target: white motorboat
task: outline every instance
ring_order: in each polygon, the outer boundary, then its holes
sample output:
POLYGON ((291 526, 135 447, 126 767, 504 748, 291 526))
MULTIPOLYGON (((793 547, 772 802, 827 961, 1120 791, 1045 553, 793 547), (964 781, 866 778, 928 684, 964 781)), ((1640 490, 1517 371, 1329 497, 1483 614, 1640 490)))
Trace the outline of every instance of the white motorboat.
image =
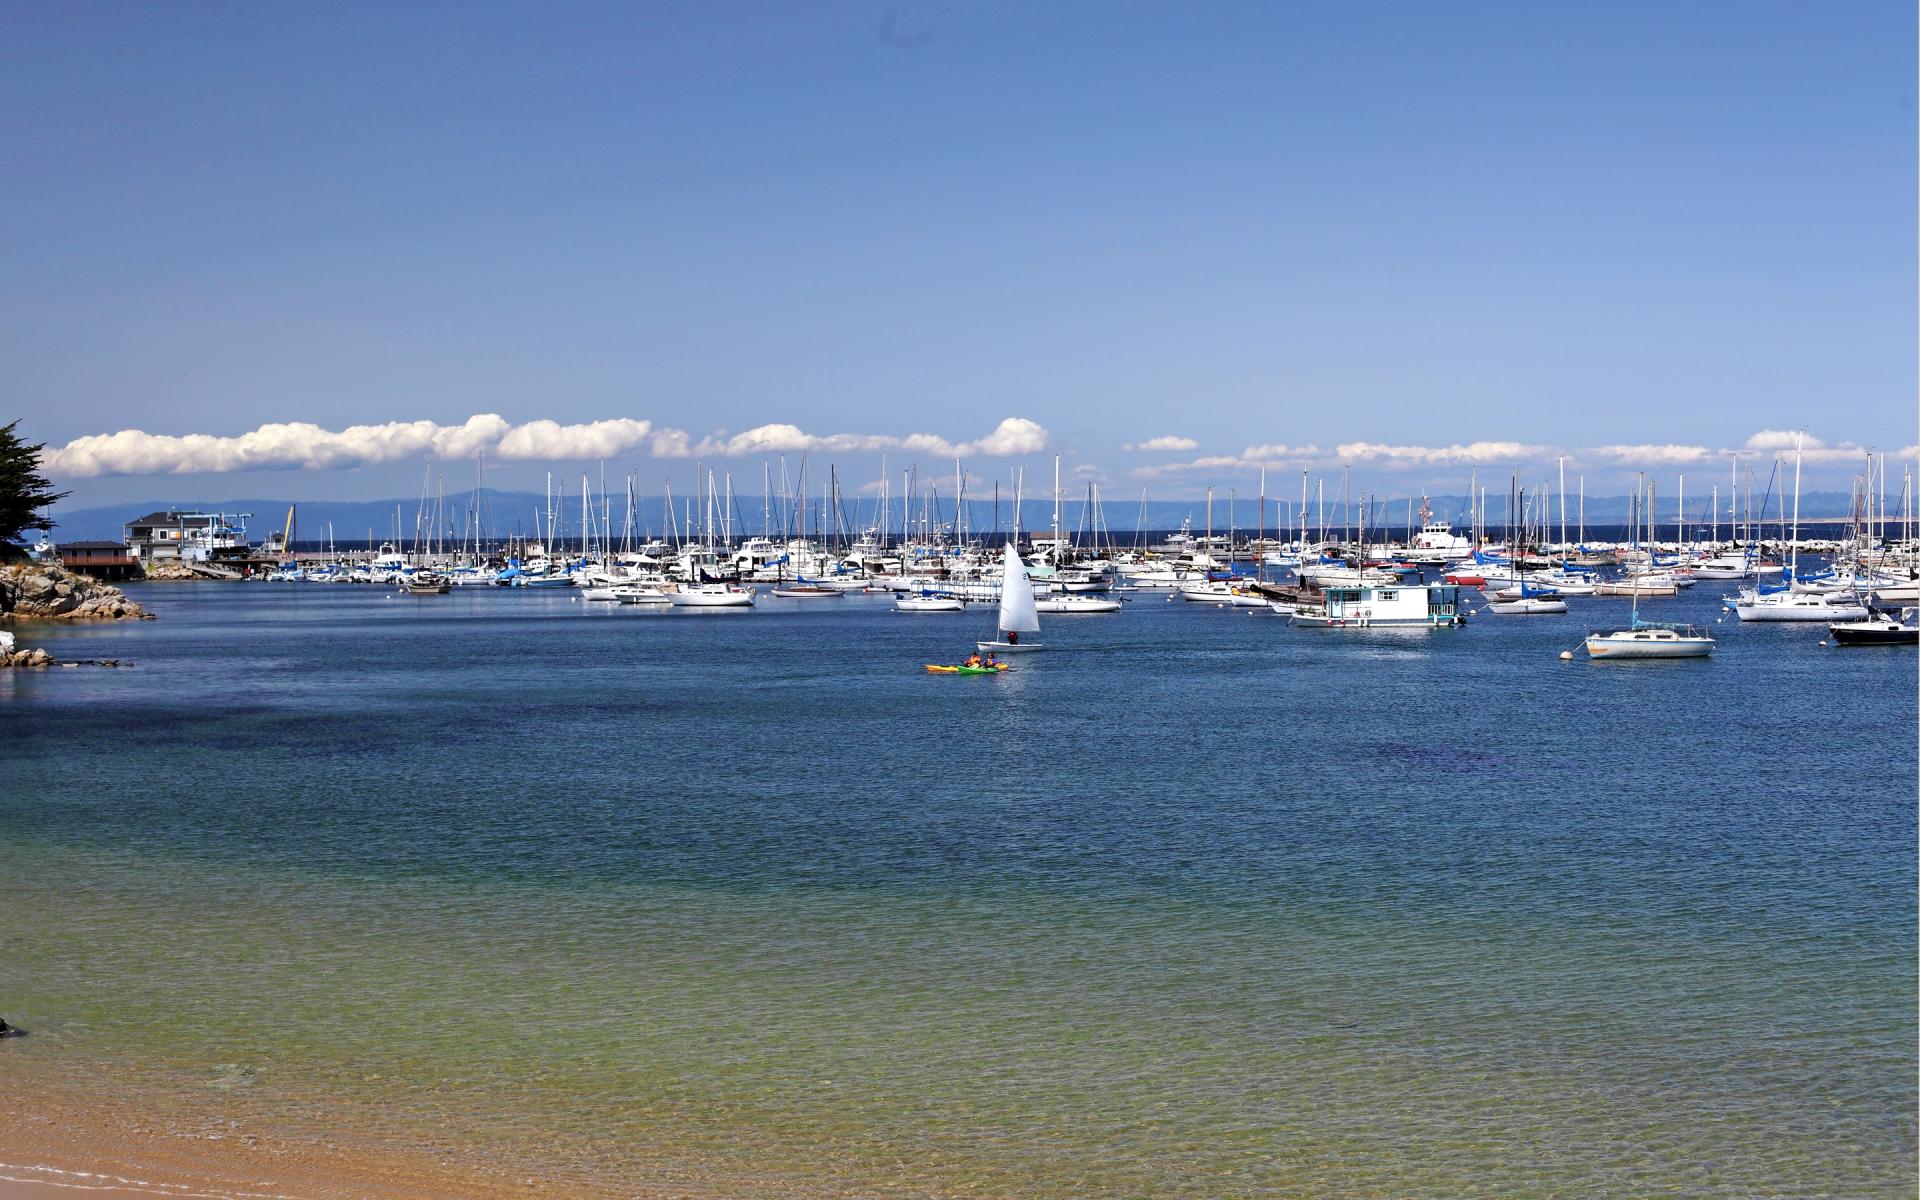
POLYGON ((1695 579, 1724 581, 1739 579, 1752 575, 1760 576, 1779 575, 1783 569, 1780 564, 1759 562, 1755 553, 1737 554, 1731 552, 1698 558, 1689 567, 1695 579))
POLYGON ((897 598, 894 605, 895 611, 913 613, 956 612, 964 611, 965 602, 957 596, 930 593, 918 595, 904 595, 897 598))
POLYGON ((613 588, 615 602, 625 605, 672 605, 672 595, 652 586, 630 584, 613 588))
MULTIPOLYGON (((1564 596, 1581 596, 1596 594, 1596 583, 1590 574, 1579 572, 1570 572, 1555 568, 1550 570, 1530 573, 1523 581, 1523 585, 1544 591, 1552 591, 1564 596)), ((1502 589, 1502 595, 1510 589, 1502 589)))
POLYGON ((1786 589, 1776 590, 1744 589, 1734 603, 1735 614, 1744 622, 1845 622, 1863 620, 1869 615, 1866 606, 1853 593, 1801 593, 1786 589))
POLYGON ((1565 614, 1568 610, 1566 602, 1557 595, 1541 594, 1530 594, 1513 598, 1490 601, 1485 607, 1485 611, 1492 615, 1508 616, 1515 615, 1550 615, 1565 614))
MULTIPOLYGON (((1454 533, 1448 522, 1428 520, 1407 546, 1405 558, 1410 562, 1431 565, 1440 565, 1467 557, 1472 551, 1472 543, 1467 537, 1454 533)), ((1429 508, 1424 496, 1422 502, 1423 513, 1429 508)))
POLYGON ((1177 589, 1182 599, 1196 602, 1223 604, 1231 601, 1231 589, 1228 581, 1199 579, 1182 583, 1177 589))
POLYGON ((1621 579, 1596 582, 1594 594, 1599 596, 1666 597, 1676 596, 1680 586, 1672 574, 1664 571, 1648 571, 1627 576, 1621 579))
POLYGON ((670 603, 675 607, 698 608, 746 608, 755 605, 753 590, 735 585, 719 583, 702 583, 683 586, 669 597, 670 603))
POLYGON ((1036 599, 1036 611, 1057 614, 1095 614, 1116 612, 1122 608, 1122 601, 1098 595, 1084 594, 1062 594, 1036 599))

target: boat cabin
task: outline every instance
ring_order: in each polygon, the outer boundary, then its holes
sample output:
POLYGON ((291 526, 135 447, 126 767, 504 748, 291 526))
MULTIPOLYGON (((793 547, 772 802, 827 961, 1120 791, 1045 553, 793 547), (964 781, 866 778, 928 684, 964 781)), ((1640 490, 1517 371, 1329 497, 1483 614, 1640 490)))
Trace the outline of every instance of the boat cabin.
POLYGON ((1331 585, 1326 588, 1324 605, 1296 614, 1296 623, 1336 627, 1411 626, 1456 626, 1464 623, 1459 597, 1459 587, 1451 584, 1386 584, 1331 585))

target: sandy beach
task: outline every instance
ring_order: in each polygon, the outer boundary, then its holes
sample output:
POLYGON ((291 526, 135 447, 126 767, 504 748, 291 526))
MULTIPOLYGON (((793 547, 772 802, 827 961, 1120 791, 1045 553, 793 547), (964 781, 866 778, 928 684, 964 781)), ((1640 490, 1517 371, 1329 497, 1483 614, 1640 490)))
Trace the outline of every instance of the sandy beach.
POLYGON ((209 1106, 169 1102, 164 1113, 147 1100, 104 1098, 69 1089, 8 1080, 7 1136, 0 1143, 0 1200, 44 1200, 61 1197, 202 1197, 226 1200, 331 1200, 342 1197, 379 1197, 388 1200, 476 1200, 527 1195, 592 1198, 615 1194, 591 1187, 482 1172, 468 1166, 310 1135, 288 1135, 250 1125, 209 1106))

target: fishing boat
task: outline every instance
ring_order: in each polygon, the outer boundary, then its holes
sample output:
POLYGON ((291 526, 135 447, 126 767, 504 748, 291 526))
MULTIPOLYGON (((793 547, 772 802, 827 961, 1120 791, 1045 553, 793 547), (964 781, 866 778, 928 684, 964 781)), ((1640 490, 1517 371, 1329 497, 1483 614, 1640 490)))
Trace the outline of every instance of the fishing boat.
POLYGON ((1472 553, 1471 540, 1454 532, 1448 522, 1431 520, 1428 500, 1423 495, 1421 503, 1423 523, 1421 531, 1412 538, 1407 547, 1406 557, 1409 562, 1430 565, 1440 565, 1465 558, 1472 553))
POLYGON ((1585 639, 1586 649, 1591 659, 1639 659, 1708 657, 1715 649, 1715 639, 1701 627, 1674 623, 1641 621, 1636 614, 1626 629, 1593 633, 1585 639))
POLYGON ((1875 610, 1863 620, 1836 623, 1829 625, 1829 632, 1836 645, 1920 645, 1920 625, 1900 618, 1911 618, 1917 609, 1907 608, 1898 617, 1888 610, 1875 610))
POLYGON ((673 607, 701 608, 745 608, 754 606, 754 592, 750 589, 723 583, 700 583, 683 586, 668 598, 673 607))
POLYGON ((1020 634, 1038 634, 1039 625, 1034 593, 1025 567, 1010 540, 1003 548, 1002 575, 997 621, 998 640, 977 642, 978 650, 1000 654, 1037 652, 1043 648, 1040 643, 1019 641, 1020 634))

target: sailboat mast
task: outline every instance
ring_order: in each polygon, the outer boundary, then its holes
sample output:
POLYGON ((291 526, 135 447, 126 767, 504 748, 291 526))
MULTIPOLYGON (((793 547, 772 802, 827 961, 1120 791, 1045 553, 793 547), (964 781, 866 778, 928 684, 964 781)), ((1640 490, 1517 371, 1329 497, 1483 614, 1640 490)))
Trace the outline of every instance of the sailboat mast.
POLYGON ((1302 487, 1299 512, 1296 514, 1297 540, 1302 545, 1298 548, 1304 549, 1305 526, 1308 500, 1309 471, 1302 469, 1302 487))
POLYGON ((1558 469, 1559 539, 1563 556, 1566 552, 1566 518, 1564 466, 1565 456, 1561 454, 1558 458, 1558 469))
POLYGON ((1797 578, 1797 555, 1799 544, 1799 519, 1802 453, 1804 434, 1796 439, 1795 492, 1793 510, 1792 540, 1790 547, 1790 578, 1797 578))
POLYGON ((1052 565, 1057 568, 1064 562, 1060 546, 1060 476, 1061 456, 1057 453, 1054 457, 1053 493, 1052 501, 1053 507, 1053 538, 1052 565))

